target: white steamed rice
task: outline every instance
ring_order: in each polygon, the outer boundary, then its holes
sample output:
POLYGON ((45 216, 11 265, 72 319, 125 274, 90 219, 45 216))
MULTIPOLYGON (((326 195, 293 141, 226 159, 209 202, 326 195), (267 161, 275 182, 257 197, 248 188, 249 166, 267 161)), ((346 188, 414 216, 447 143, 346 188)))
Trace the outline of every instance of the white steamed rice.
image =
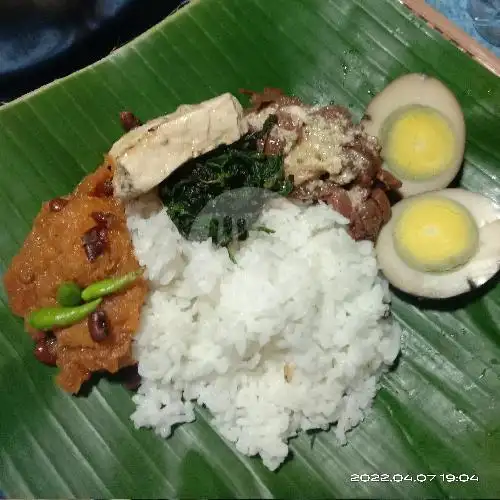
POLYGON ((230 261, 226 249, 215 249, 209 241, 200 243, 183 240, 164 210, 145 211, 143 202, 137 200, 128 208, 128 220, 139 261, 145 266, 153 287, 142 315, 142 325, 133 347, 143 382, 134 400, 137 407, 131 418, 137 427, 152 427, 162 437, 169 437, 175 424, 194 421, 194 402, 208 407, 219 433, 233 443, 240 452, 249 455, 259 454, 269 469, 276 469, 288 454, 287 440, 301 430, 325 428, 336 422, 335 433, 341 442, 345 442, 347 431, 359 423, 375 395, 380 374, 393 362, 400 348, 400 328, 387 318, 389 296, 387 284, 378 275, 373 246, 370 242, 354 242, 345 231, 346 220, 327 206, 299 207, 287 201, 267 209, 261 217, 260 225, 273 229, 275 233, 254 232, 236 253, 237 265, 230 261), (289 383, 284 378, 285 365, 292 367, 293 374, 289 383))

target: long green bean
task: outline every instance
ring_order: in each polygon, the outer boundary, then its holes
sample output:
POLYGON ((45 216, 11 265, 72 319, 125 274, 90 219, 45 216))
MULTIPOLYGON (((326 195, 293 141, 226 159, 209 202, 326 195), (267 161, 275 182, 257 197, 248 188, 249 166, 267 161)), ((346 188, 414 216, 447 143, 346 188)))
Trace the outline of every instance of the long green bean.
POLYGON ((100 298, 76 307, 49 307, 36 310, 29 314, 28 319, 29 324, 34 328, 38 330, 50 330, 55 327, 65 327, 77 323, 85 318, 94 311, 103 300, 100 298))

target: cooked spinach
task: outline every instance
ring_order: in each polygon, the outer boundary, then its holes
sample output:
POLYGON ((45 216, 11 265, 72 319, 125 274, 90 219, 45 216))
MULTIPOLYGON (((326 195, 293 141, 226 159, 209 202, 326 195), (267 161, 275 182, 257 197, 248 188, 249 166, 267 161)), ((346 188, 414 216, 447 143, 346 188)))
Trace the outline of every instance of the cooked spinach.
POLYGON ((222 146, 211 152, 186 163, 160 185, 159 193, 170 217, 183 236, 192 240, 202 241, 208 238, 212 238, 213 243, 220 246, 226 246, 234 240, 244 240, 248 235, 248 231, 260 216, 264 203, 272 196, 289 194, 293 187, 292 179, 285 177, 283 156, 267 156, 257 150, 258 141, 263 141, 276 121, 276 116, 271 116, 266 121, 262 130, 252 134, 248 134, 232 145, 222 146))

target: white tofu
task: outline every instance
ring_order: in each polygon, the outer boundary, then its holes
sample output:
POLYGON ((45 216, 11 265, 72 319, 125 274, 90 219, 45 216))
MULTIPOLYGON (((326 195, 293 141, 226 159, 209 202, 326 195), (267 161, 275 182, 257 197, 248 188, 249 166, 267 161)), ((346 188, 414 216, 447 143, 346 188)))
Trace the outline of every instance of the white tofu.
POLYGON ((223 144, 230 144, 241 138, 249 129, 243 114, 243 109, 235 97, 228 92, 219 96, 195 105, 181 105, 175 112, 148 122, 132 130, 120 138, 112 147, 109 153, 114 161, 116 168, 113 181, 115 196, 122 198, 133 198, 149 191, 163 181, 176 169, 187 161, 210 151, 223 144))

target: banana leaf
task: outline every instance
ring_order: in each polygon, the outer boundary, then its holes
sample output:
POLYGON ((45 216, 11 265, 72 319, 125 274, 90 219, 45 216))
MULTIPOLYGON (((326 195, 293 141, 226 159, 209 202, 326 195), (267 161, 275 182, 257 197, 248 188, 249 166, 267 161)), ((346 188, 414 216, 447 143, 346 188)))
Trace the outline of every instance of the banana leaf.
MULTIPOLYGON (((102 497, 127 498, 181 497, 424 498, 498 498, 500 492, 500 292, 497 281, 486 287, 471 301, 446 301, 438 306, 394 293, 393 312, 405 330, 402 353, 396 368, 384 377, 379 395, 364 422, 351 433, 348 445, 340 447, 332 432, 302 435, 291 441, 291 457, 276 473, 266 470, 259 459, 240 455, 214 431, 208 411, 199 408, 197 422, 178 427, 171 438, 163 441, 148 430, 135 430, 129 419, 133 406, 129 391, 104 378, 85 395, 76 397, 64 393, 54 385, 55 371, 37 362, 32 354, 33 345, 20 320, 9 312, 4 288, 0 292, 0 488, 10 497, 25 498, 102 497)), ((99 63, 0 108, 0 257, 2 274, 22 243, 43 200, 68 192, 84 175, 98 165, 114 140, 121 134, 118 113, 127 108, 145 120, 173 110, 178 104, 199 101, 229 90, 236 94, 241 87, 259 90, 266 86, 277 86, 311 103, 335 102, 349 107, 358 118, 369 100, 392 79, 407 72, 426 72, 444 81, 457 95, 466 116, 468 135, 465 165, 459 184, 499 201, 500 195, 500 87, 498 79, 432 30, 396 0, 199 0, 192 3, 99 63)))

